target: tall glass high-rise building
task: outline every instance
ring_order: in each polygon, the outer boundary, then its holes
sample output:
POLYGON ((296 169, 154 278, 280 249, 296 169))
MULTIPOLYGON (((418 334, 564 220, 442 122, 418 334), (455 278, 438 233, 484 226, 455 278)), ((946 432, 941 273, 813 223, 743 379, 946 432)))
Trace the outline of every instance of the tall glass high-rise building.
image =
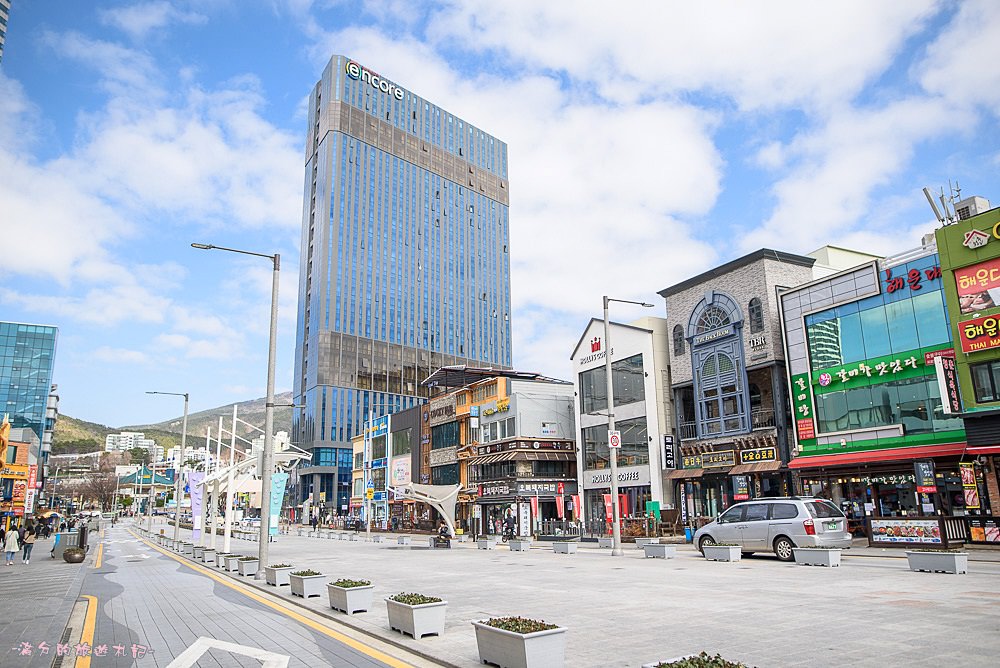
POLYGON ((362 432, 366 419, 416 406, 427 396, 419 383, 440 366, 460 364, 509 368, 511 360, 507 144, 360 64, 338 54, 331 59, 309 97, 294 388, 295 403, 303 405, 293 419, 293 440, 313 453, 313 465, 300 472, 300 498, 309 497, 338 513, 347 508, 351 475, 351 438, 362 432))
MULTIPOLYGON (((47 424, 47 412, 52 381, 57 335, 57 327, 7 322, 0 322, 0 421, 6 412, 13 428, 25 427, 32 430, 40 442, 51 441, 45 438, 45 432, 54 425, 47 424)), ((47 451, 40 453, 43 464, 47 456, 47 451)))

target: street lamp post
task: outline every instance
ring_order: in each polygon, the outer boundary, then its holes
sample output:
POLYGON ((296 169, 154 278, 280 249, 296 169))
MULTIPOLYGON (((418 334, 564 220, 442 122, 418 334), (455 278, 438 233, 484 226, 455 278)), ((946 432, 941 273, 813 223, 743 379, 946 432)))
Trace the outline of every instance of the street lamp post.
MULTIPOLYGON (((182 396, 184 399, 184 408, 182 424, 182 437, 179 456, 175 462, 175 527, 173 541, 180 541, 179 532, 181 513, 181 502, 183 489, 182 484, 181 468, 184 462, 186 445, 186 439, 189 399, 189 393, 162 392, 160 391, 147 391, 146 394, 155 394, 177 396, 182 396)), ((155 478, 151 478, 151 490, 154 486, 155 478)))
MULTIPOLYGON (((612 366, 611 361, 612 350, 610 337, 609 302, 615 302, 633 304, 652 309, 652 304, 627 300, 609 298, 605 295, 603 301, 605 361, 608 425, 608 432, 615 431, 615 419, 614 415, 612 366)), ((618 477, 617 470, 617 458, 618 448, 610 447, 610 433, 609 434, 609 451, 611 467, 611 478, 612 514, 613 525, 612 529, 613 541, 612 556, 622 556, 620 517, 618 477)))
POLYGON ((55 470, 55 474, 53 477, 53 482, 52 489, 49 502, 49 510, 52 510, 54 507, 54 501, 56 489, 60 467, 57 466, 55 470))
POLYGON ((271 259, 273 265, 267 380, 267 391, 265 409, 264 442, 261 463, 261 515, 258 558, 258 570, 255 575, 255 579, 263 579, 265 575, 265 567, 268 563, 268 551, 270 536, 271 514, 271 484, 274 455, 273 450, 273 427, 275 400, 274 394, 279 275, 280 267, 280 254, 269 255, 208 244, 192 243, 193 248, 205 250, 221 250, 271 259))

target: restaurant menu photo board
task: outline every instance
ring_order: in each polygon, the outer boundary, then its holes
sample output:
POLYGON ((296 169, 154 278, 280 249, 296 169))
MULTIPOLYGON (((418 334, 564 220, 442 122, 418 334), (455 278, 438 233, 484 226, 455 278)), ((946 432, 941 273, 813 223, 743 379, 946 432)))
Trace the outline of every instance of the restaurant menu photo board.
POLYGON ((974 543, 979 543, 1000 544, 1000 526, 998 526, 998 519, 994 517, 986 517, 982 518, 969 518, 970 540, 974 543))
POLYGON ((942 544, 939 520, 932 519, 888 518, 888 519, 871 519, 872 543, 933 544, 942 544))

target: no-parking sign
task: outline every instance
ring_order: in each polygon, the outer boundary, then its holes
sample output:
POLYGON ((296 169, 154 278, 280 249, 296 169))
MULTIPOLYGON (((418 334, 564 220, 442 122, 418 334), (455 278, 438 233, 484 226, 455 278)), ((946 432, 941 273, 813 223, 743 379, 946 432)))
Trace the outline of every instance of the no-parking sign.
POLYGON ((617 430, 613 431, 609 430, 608 433, 608 442, 610 448, 621 448, 621 433, 617 430))

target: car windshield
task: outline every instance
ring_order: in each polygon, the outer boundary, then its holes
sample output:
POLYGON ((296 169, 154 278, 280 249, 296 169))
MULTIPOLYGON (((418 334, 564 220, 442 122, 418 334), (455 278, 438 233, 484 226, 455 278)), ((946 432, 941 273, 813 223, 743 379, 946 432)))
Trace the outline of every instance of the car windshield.
POLYGON ((831 502, 826 500, 815 500, 817 501, 806 502, 805 505, 809 511, 811 516, 815 518, 845 518, 845 514, 831 502))

